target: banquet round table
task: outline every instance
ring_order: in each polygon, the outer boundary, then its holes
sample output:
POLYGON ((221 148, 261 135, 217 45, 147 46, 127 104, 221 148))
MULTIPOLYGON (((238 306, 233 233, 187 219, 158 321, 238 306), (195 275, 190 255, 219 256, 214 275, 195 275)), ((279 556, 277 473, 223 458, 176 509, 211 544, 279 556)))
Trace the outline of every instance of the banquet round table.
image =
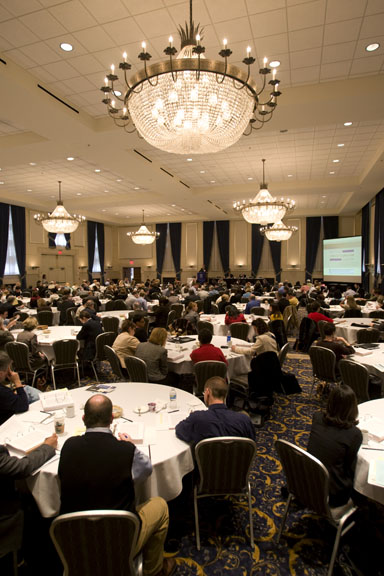
POLYGON ((382 382, 382 389, 384 394, 384 343, 378 343, 376 347, 372 349, 368 350, 363 350, 363 355, 358 353, 361 349, 355 347, 356 353, 353 355, 346 357, 349 359, 359 363, 363 365, 368 369, 369 373, 376 376, 380 378, 382 382))
MULTIPOLYGON (((225 314, 218 314, 214 315, 200 314, 200 320, 205 322, 209 322, 213 325, 214 335, 226 336, 229 330, 229 326, 225 325, 225 314)), ((252 315, 247 314, 245 317, 249 326, 249 332, 248 337, 251 338, 254 334, 251 325, 251 323, 254 318, 252 315)), ((268 317, 266 316, 261 318, 268 321, 268 317)))
POLYGON ((334 323, 336 327, 336 336, 341 336, 347 340, 351 345, 357 341, 357 332, 362 329, 371 327, 372 322, 371 318, 344 318, 342 319, 335 319, 334 323), (353 326, 352 324, 357 324, 357 326, 353 326))
MULTIPOLYGON (((380 460, 384 460, 384 441, 380 442, 375 441, 370 432, 368 445, 362 445, 358 453, 357 463, 354 481, 354 487, 356 491, 384 505, 384 486, 379 486, 369 481, 369 474, 371 463, 380 460)), ((359 413, 359 428, 381 434, 384 439, 384 398, 373 400, 358 405, 359 413)))
MULTIPOLYGON (((123 408, 123 417, 137 423, 142 423, 144 427, 143 443, 136 446, 151 458, 153 469, 151 476, 143 483, 135 485, 135 495, 138 503, 155 496, 160 496, 169 501, 179 495, 182 489, 182 477, 194 469, 194 464, 190 445, 178 439, 175 434, 174 428, 177 422, 187 417, 192 410, 207 409, 197 397, 182 390, 177 389, 176 407, 168 408, 170 388, 163 385, 144 383, 121 382, 113 384, 115 389, 107 394, 113 404, 123 408), (159 413, 147 412, 140 415, 135 412, 137 406, 147 406, 149 402, 156 402, 157 408, 164 407, 159 413)), ((26 481, 43 517, 52 517, 60 512, 60 491, 58 475, 59 456, 57 455, 26 481)), ((42 408, 41 401, 31 404, 28 412, 13 416, 0 427, 0 445, 12 438, 32 429, 41 431, 42 439, 51 435, 54 430, 53 418, 41 412, 42 408), (45 423, 40 422, 46 418, 45 423)), ((65 433, 59 436, 59 450, 63 445, 70 436, 82 434, 85 430, 82 419, 84 403, 94 393, 83 387, 69 391, 75 404, 75 418, 65 418, 65 433)), ((128 424, 122 417, 114 420, 111 427, 116 433, 128 424)), ((16 454, 10 449, 11 454, 16 454)))

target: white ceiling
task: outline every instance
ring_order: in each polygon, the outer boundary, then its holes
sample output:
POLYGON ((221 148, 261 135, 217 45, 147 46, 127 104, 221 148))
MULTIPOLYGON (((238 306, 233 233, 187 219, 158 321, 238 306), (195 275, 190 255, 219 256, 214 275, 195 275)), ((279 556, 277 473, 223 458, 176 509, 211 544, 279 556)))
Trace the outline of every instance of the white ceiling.
POLYGON ((266 177, 272 195, 292 197, 298 205, 294 215, 354 214, 383 187, 384 181, 384 0, 195 0, 194 20, 204 25, 204 42, 208 57, 215 58, 225 36, 233 53, 230 61, 240 66, 248 44, 257 60, 253 70, 255 76, 264 56, 282 61, 278 74, 282 95, 272 121, 268 125, 221 153, 194 157, 190 163, 185 156, 163 153, 136 136, 117 128, 105 114, 100 87, 111 64, 120 62, 122 52, 126 50, 134 74, 142 40, 146 40, 152 63, 160 59, 171 33, 177 39, 177 26, 189 19, 189 2, 181 0, 0 0, 0 93, 0 200, 40 209, 53 209, 60 179, 65 205, 69 210, 85 214, 88 218, 125 225, 138 223, 144 207, 147 222, 239 218, 232 211, 232 201, 253 197, 258 191, 262 170, 261 158, 266 158, 266 177), (74 50, 68 54, 59 48, 62 41, 73 43, 74 50), (382 44, 376 52, 368 53, 364 48, 373 41, 382 44), (37 83, 69 105, 72 110, 39 88, 37 83), (353 121, 352 127, 344 127, 344 121, 353 121))

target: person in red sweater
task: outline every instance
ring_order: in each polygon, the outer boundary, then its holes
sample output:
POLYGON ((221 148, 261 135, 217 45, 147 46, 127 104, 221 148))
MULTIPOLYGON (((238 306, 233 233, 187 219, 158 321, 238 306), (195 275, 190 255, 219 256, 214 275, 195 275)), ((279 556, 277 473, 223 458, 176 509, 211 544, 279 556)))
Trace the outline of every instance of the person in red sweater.
POLYGON ((244 322, 246 323, 246 318, 245 320, 244 314, 240 313, 239 312, 236 306, 232 305, 230 305, 226 307, 226 309, 225 324, 229 326, 229 325, 233 323, 244 322))
POLYGON ((193 350, 190 356, 194 364, 201 361, 219 361, 223 362, 228 365, 227 359, 225 357, 221 349, 211 344, 212 336, 211 331, 207 329, 202 329, 199 333, 198 337, 200 346, 197 349, 193 350))
POLYGON ((308 318, 316 322, 316 325, 321 320, 333 323, 332 319, 319 312, 320 306, 319 302, 316 301, 311 304, 311 312, 308 314, 308 318))

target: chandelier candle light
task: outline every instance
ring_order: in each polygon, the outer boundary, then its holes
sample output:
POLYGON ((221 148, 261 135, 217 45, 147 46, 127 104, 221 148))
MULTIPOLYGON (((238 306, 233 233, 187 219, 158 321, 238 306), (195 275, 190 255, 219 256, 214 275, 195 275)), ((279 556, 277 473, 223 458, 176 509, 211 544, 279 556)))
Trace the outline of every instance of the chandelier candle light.
POLYGON ((135 232, 127 232, 127 236, 131 238, 134 243, 144 245, 152 244, 156 240, 157 240, 161 233, 155 232, 151 232, 147 227, 144 222, 144 210, 142 210, 143 214, 143 219, 142 224, 139 229, 135 232))
POLYGON ((258 91, 256 83, 250 76, 250 67, 255 61, 249 46, 246 50, 246 56, 243 61, 247 68, 244 72, 227 61, 232 52, 228 47, 227 40, 223 39, 223 47, 219 54, 223 61, 205 59, 205 48, 201 43, 202 38, 200 25, 194 26, 192 18, 192 0, 190 0, 190 24, 179 28, 181 50, 177 57, 172 35, 164 52, 169 59, 148 66, 151 55, 147 52, 146 43, 142 42, 142 51, 137 57, 143 62, 144 68, 128 80, 127 73, 131 68, 125 52, 119 67, 123 76, 121 85, 113 64, 101 89, 104 93, 103 101, 116 124, 131 133, 136 130, 145 140, 158 149, 177 154, 203 154, 221 151, 238 141, 243 134, 248 135, 255 129, 259 129, 270 120, 277 105, 277 98, 281 94, 275 68, 269 83, 271 90, 263 103, 258 99, 267 87, 267 76, 271 71, 266 57, 259 71, 262 81, 258 91))
POLYGON ((272 197, 268 190, 268 185, 265 181, 265 159, 263 159, 263 181, 260 185, 260 190, 256 196, 247 204, 244 199, 242 203, 238 201, 233 204, 233 207, 236 212, 240 212, 245 220, 250 223, 259 224, 265 226, 268 224, 274 224, 282 220, 286 214, 292 211, 296 205, 293 200, 281 198, 280 199, 272 197))
POLYGON ((70 215, 64 206, 61 197, 61 181, 58 181, 59 187, 59 200, 57 201, 57 205, 55 209, 52 213, 39 213, 34 216, 35 221, 43 226, 43 227, 47 232, 59 234, 71 233, 76 231, 80 223, 85 222, 85 217, 81 215, 70 215))

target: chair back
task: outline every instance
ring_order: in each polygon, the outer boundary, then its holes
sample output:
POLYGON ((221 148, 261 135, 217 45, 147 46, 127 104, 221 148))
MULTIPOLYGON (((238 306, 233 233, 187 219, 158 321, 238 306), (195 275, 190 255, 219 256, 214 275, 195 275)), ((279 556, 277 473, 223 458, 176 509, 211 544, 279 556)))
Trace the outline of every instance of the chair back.
POLYGON ((273 392, 282 392, 281 379, 282 379, 280 362, 276 352, 270 351, 259 354, 251 360, 251 370, 248 374, 249 399, 253 401, 261 397, 273 398, 273 392))
POLYGON ((66 325, 75 325, 75 316, 77 308, 75 307, 71 307, 66 310, 66 325))
POLYGON ((104 345, 104 352, 106 360, 110 363, 111 367, 112 370, 115 375, 116 376, 122 380, 126 380, 126 378, 123 373, 122 370, 121 366, 120 361, 116 353, 111 346, 107 345, 104 345))
POLYGON ((219 376, 225 379, 227 375, 227 366, 224 362, 216 361, 200 361, 202 362, 197 362, 194 366, 196 385, 195 384, 194 395, 200 396, 203 394, 205 383, 208 379, 214 376, 219 376))
POLYGON ((118 299, 114 301, 113 302, 113 306, 112 310, 127 310, 127 307, 124 301, 125 300, 118 299))
POLYGON ((7 342, 4 349, 8 355, 11 359, 13 364, 13 370, 18 372, 28 373, 26 372, 34 373, 29 362, 29 349, 27 343, 17 342, 7 342))
POLYGON ((330 382, 337 382, 335 370, 336 368, 336 354, 331 350, 321 347, 321 342, 318 346, 313 345, 309 350, 309 354, 312 366, 313 376, 323 381, 330 382))
POLYGON ((229 437, 222 437, 210 438, 199 441, 195 448, 195 456, 199 472, 198 494, 215 495, 238 494, 247 490, 250 472, 253 461, 256 455, 256 443, 249 438, 229 437))
POLYGON ((329 323, 328 322, 324 320, 321 320, 317 322, 318 333, 319 332, 321 340, 323 340, 325 339, 324 326, 329 323))
POLYGON ((198 321, 197 324, 197 330, 198 334, 204 329, 206 329, 210 331, 213 336, 214 332, 214 327, 212 323, 208 321, 198 321))
POLYGON ((42 311, 38 311, 37 314, 38 325, 43 325, 52 326, 53 324, 53 312, 48 310, 44 310, 42 311))
POLYGON ((230 328, 231 337, 240 339, 248 342, 249 326, 247 323, 241 322, 235 322, 231 324, 230 323, 229 330, 230 328))
POLYGON ((26 290, 22 292, 22 297, 31 297, 31 292, 26 290))
POLYGON ((147 366, 144 360, 137 358, 133 356, 125 356, 124 359, 125 365, 128 372, 129 378, 131 382, 148 382, 147 366))
POLYGON ((286 478, 289 493, 296 497, 303 506, 321 515, 326 517, 334 524, 328 503, 329 491, 329 475, 327 470, 323 464, 316 458, 304 450, 285 440, 277 440, 275 444, 286 478))
POLYGON ((96 355, 93 361, 102 361, 106 359, 104 347, 105 345, 112 346, 116 338, 116 333, 112 331, 106 332, 100 334, 96 336, 95 342, 96 348, 96 355))
POLYGON ((134 563, 134 557, 139 531, 139 521, 136 515, 126 511, 108 510, 96 510, 64 514, 54 519, 50 528, 50 536, 63 564, 65 576, 105 576, 109 574, 119 574, 119 576, 136 576, 138 572, 134 563))
POLYGON ((357 343, 375 343, 379 342, 380 336, 380 332, 378 329, 368 328, 366 329, 362 329, 357 332, 357 343))
POLYGON ((54 366, 73 366, 77 361, 77 354, 80 344, 79 340, 71 339, 64 339, 66 340, 55 341, 52 346, 54 354, 54 358, 53 363, 54 366))
POLYGON ((112 300, 108 300, 110 301, 106 302, 105 307, 105 311, 110 311, 115 310, 114 305, 114 301, 112 300))
POLYGON ((289 350, 289 343, 287 342, 281 349, 278 356, 279 358, 280 366, 282 367, 285 361, 287 354, 289 350))
POLYGON ((287 338, 284 323, 282 320, 274 320, 269 323, 269 327, 270 331, 274 334, 280 350, 287 342, 287 338))
POLYGON ((311 319, 305 316, 300 323, 299 332, 299 339, 298 348, 303 352, 308 352, 312 344, 316 338, 316 323, 311 319))
POLYGON ((249 297, 246 297, 242 296, 240 302, 243 303, 248 303, 249 301, 249 297))
POLYGON ((19 317, 18 322, 22 323, 25 319, 29 317, 29 314, 25 312, 18 312, 17 314, 19 317))
POLYGON ((174 322, 177 316, 176 313, 176 311, 172 309, 168 313, 166 324, 166 329, 168 329, 171 323, 172 324, 174 322))
POLYGON ((197 308, 197 311, 198 313, 203 312, 204 304, 204 300, 200 300, 202 299, 196 301, 197 308))
POLYGON ((344 318, 361 318, 362 316, 362 311, 358 309, 347 309, 344 314, 344 318))
POLYGON ((183 304, 174 303, 172 304, 171 304, 170 308, 171 312, 173 309, 176 313, 176 314, 175 318, 177 319, 182 317, 183 310, 184 308, 183 304))
POLYGON ((261 316, 265 316, 265 309, 261 306, 255 306, 251 308, 250 313, 254 315, 261 316))
POLYGON ((211 313, 214 314, 219 314, 219 309, 217 305, 215 303, 211 302, 211 313))
POLYGON ((370 318, 377 318, 384 319, 384 310, 374 310, 370 312, 369 315, 370 318))
POLYGON ((102 324, 105 332, 112 332, 116 335, 118 334, 119 328, 119 318, 112 316, 103 316, 101 320, 102 320, 102 324))
POLYGON ((368 389, 369 385, 369 373, 366 367, 362 365, 347 359, 340 360, 338 365, 342 380, 343 383, 351 387, 354 391, 356 395, 358 404, 365 402, 370 400, 368 389))

